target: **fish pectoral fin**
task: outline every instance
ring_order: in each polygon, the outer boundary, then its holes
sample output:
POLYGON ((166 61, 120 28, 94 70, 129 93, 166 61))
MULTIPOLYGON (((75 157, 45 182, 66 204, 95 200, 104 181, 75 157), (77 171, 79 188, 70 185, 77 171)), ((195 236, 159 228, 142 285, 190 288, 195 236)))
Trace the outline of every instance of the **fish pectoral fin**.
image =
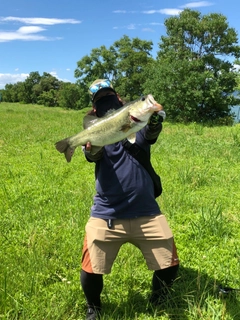
POLYGON ((130 120, 128 115, 128 119, 127 117, 125 124, 123 124, 120 130, 121 131, 125 132, 129 131, 132 127, 132 123, 133 124, 130 120))
POLYGON ((134 144, 132 143, 135 143, 136 139, 136 133, 133 133, 127 137, 127 139, 130 143, 134 144))
POLYGON ((130 124, 126 124, 121 127, 120 131, 126 132, 130 130, 131 129, 131 125, 130 124))

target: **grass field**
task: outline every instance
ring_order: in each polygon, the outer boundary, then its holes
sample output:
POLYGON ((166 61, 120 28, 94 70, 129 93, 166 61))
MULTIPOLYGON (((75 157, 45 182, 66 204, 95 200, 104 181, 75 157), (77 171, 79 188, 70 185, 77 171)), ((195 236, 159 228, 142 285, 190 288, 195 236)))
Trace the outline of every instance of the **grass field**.
MULTIPOLYGON (((1 103, 0 108, 0 319, 40 320, 45 319, 63 320, 84 319, 85 313, 85 301, 79 282, 80 260, 85 223, 88 219, 94 193, 94 166, 85 160, 80 148, 76 150, 71 163, 67 163, 63 155, 55 151, 54 142, 81 131, 82 118, 86 111, 69 111, 56 108, 48 108, 39 106, 1 103)), ((167 320, 221 320, 240 320, 240 291, 234 291, 228 294, 219 294, 218 284, 240 289, 240 125, 229 127, 206 127, 196 124, 184 125, 165 122, 163 131, 153 148, 152 161, 155 168, 161 175, 164 191, 158 201, 174 233, 181 265, 179 274, 167 303, 155 309, 150 308, 147 302, 151 287, 151 276, 138 249, 128 244, 122 247, 111 274, 104 277, 105 285, 102 296, 103 306, 103 319, 122 320, 150 320, 154 319, 167 320)))

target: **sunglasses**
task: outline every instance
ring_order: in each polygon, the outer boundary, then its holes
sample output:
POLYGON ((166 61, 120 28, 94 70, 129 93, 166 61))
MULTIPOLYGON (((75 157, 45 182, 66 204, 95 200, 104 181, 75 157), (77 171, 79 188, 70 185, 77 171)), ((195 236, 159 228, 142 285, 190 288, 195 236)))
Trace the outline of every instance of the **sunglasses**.
POLYGON ((99 90, 103 88, 107 88, 110 87, 111 89, 111 82, 109 80, 105 80, 101 82, 100 82, 89 87, 90 92, 93 94, 97 92, 99 90))

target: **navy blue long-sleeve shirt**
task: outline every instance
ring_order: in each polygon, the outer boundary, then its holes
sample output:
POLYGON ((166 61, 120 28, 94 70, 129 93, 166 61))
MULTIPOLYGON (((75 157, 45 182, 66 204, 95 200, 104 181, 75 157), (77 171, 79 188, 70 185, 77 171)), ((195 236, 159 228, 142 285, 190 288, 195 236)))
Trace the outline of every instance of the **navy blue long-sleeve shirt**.
MULTIPOLYGON (((95 162, 96 195, 94 197, 93 205, 91 209, 91 216, 106 219, 121 219, 134 218, 144 216, 148 216, 160 214, 160 208, 154 197, 154 188, 152 180, 150 176, 143 166, 133 157, 128 152, 124 147, 120 141, 116 143, 103 147, 95 156, 85 151, 85 154, 88 161, 95 162)), ((161 123, 155 130, 151 130, 148 126, 136 133, 136 143, 150 155, 151 144, 155 143, 162 128, 161 123)))

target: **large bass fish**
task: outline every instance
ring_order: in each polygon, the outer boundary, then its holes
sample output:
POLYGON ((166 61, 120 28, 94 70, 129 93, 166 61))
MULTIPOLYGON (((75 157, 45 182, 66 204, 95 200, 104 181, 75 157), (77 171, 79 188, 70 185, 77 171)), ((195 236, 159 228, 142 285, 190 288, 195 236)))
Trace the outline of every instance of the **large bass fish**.
POLYGON ((66 162, 70 162, 76 147, 85 145, 89 141, 93 147, 96 146, 100 147, 118 142, 126 138, 133 142, 135 141, 135 133, 140 130, 147 124, 150 117, 154 112, 158 112, 164 108, 156 102, 151 94, 148 95, 142 97, 139 99, 128 103, 116 110, 112 111, 110 110, 104 117, 98 118, 94 116, 89 116, 86 128, 77 134, 59 141, 55 145, 56 149, 61 153, 65 153, 66 162))

